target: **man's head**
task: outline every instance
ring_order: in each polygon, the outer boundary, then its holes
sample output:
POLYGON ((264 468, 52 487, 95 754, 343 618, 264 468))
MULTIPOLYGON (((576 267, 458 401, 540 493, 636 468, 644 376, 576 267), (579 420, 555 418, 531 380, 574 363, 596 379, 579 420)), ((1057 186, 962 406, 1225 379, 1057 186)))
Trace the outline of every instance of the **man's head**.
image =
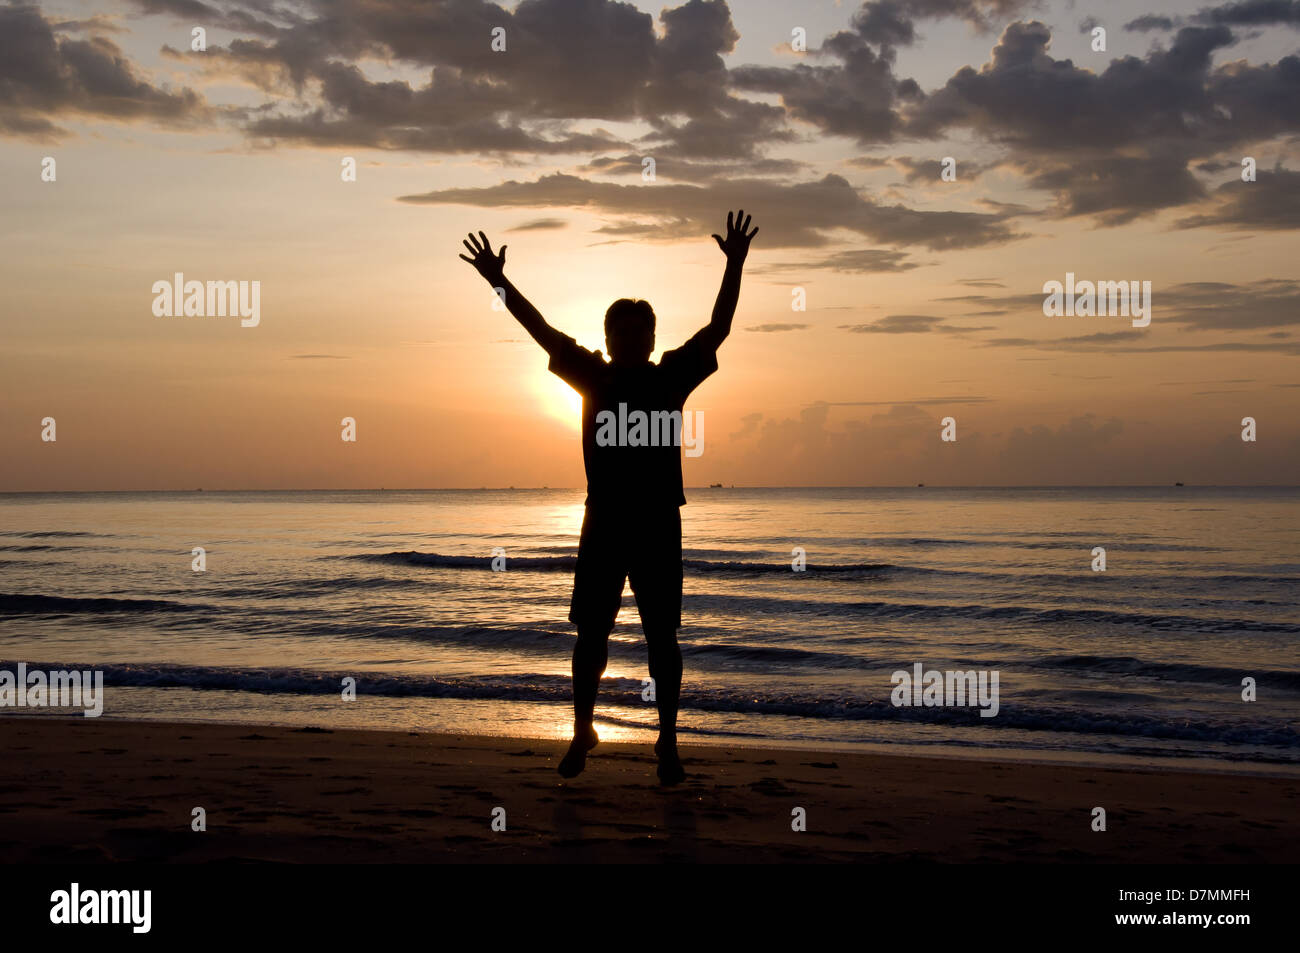
POLYGON ((647 362, 654 348, 655 314, 647 301, 637 299, 623 298, 614 302, 607 310, 604 323, 607 350, 612 361, 619 364, 639 364, 647 362))

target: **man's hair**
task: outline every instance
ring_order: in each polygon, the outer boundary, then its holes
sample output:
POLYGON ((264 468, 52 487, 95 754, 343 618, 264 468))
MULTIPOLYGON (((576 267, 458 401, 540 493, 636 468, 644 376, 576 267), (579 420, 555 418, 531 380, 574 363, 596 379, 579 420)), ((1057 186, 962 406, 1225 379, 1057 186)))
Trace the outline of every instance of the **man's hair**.
POLYGON ((655 329, 655 315, 649 303, 640 299, 623 298, 615 301, 607 310, 604 321, 604 327, 607 334, 615 322, 622 322, 633 319, 647 322, 652 333, 655 329))

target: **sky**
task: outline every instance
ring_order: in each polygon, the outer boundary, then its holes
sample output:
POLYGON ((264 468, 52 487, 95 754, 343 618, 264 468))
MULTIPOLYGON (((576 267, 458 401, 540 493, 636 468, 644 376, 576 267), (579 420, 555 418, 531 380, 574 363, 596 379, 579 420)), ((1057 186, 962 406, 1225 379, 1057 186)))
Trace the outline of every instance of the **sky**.
POLYGON ((750 252, 733 333, 719 353, 719 369, 687 402, 703 421, 703 453, 684 461, 686 485, 1076 485, 1300 483, 1300 162, 1300 0, 1211 3, 984 0, 695 0, 677 5, 579 0, 131 0, 29 4, 0 1, 0 447, 0 491, 583 486, 577 398, 459 254, 470 229, 508 246, 505 272, 553 324, 589 348, 603 348, 602 314, 616 297, 645 297, 658 314, 656 358, 708 322, 724 261, 712 237, 742 207, 761 230, 750 252), (236 316, 155 314, 155 284, 180 272, 189 280, 258 282, 261 303, 254 327, 236 316), (1044 284, 1076 280, 1151 282, 1151 318, 1045 315, 1044 284), (355 420, 355 441, 343 441, 343 417, 355 420))

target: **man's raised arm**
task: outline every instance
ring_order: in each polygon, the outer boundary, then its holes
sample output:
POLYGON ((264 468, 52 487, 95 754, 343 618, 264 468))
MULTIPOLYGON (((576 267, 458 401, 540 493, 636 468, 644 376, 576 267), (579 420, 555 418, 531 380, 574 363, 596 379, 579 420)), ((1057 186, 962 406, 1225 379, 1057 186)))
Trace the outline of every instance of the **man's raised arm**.
POLYGON ((494 289, 499 289, 509 311, 537 343, 549 353, 563 340, 564 335, 549 325, 540 313, 514 286, 503 274, 506 246, 502 245, 498 253, 494 254, 484 233, 480 231, 478 237, 471 233, 463 243, 471 255, 459 254, 460 258, 471 264, 494 289))
POLYGON ((749 231, 751 218, 744 215, 743 209, 735 213, 728 213, 726 238, 716 234, 712 235, 725 255, 727 260, 722 281, 709 324, 697 335, 714 351, 729 334, 739 296, 743 266, 752 238, 759 232, 757 227, 749 231))

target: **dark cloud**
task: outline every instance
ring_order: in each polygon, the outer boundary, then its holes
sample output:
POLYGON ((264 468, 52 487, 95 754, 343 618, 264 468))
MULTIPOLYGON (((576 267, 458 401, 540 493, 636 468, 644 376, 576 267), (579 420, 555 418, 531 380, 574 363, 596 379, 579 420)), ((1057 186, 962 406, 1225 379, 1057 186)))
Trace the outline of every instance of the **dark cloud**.
POLYGON ((864 41, 885 48, 913 45, 918 38, 917 21, 953 18, 962 20, 980 33, 993 29, 994 21, 1012 16, 1037 5, 1036 0, 869 0, 864 2, 852 19, 852 28, 864 41))
POLYGON ((1220 153, 1226 148, 1300 130, 1300 58, 1289 56, 1272 65, 1253 66, 1237 60, 1214 68, 1213 55, 1236 41, 1224 25, 1187 27, 1179 30, 1169 48, 1155 48, 1144 58, 1117 58, 1099 73, 1049 55, 1050 31, 1040 22, 1016 22, 1006 28, 984 67, 960 69, 947 83, 908 110, 906 129, 914 135, 937 136, 961 128, 1011 149, 1002 165, 1019 170, 1031 185, 1054 192, 1057 216, 1090 216, 1107 225, 1118 225, 1159 210, 1198 203, 1207 197, 1203 187, 1187 167, 1191 161, 1220 153))
POLYGON ((978 70, 965 66, 909 114, 908 131, 918 135, 935 135, 954 128, 967 128, 1019 149, 1047 155, 1064 151, 1105 151, 1153 142, 1178 141, 1222 127, 1223 119, 1215 114, 1213 99, 1206 90, 1213 52, 1235 42, 1227 28, 1184 28, 1168 50, 1154 49, 1144 61, 1131 56, 1115 60, 1100 74, 1074 65, 1070 60, 1055 60, 1048 52, 1052 36, 1044 23, 1016 22, 1006 28, 993 50, 991 61, 978 70))
POLYGON ((151 15, 168 15, 191 26, 200 26, 206 29, 218 27, 235 32, 263 35, 274 35, 285 22, 298 22, 297 16, 287 7, 272 8, 270 3, 248 2, 221 8, 195 0, 133 0, 135 6, 143 13, 151 15), (265 18, 263 14, 270 14, 270 18, 265 18))
POLYGON ((918 40, 917 21, 947 18, 960 18, 981 32, 991 29, 994 23, 1036 5, 1034 0, 867 0, 853 16, 850 29, 832 34, 808 57, 831 63, 827 65, 796 64, 788 67, 741 66, 730 71, 731 84, 741 90, 779 95, 788 115, 828 133, 845 136, 864 144, 892 141, 905 131, 900 111, 908 104, 924 100, 924 94, 915 80, 894 75, 895 47, 912 45, 918 40))
POLYGON ((1175 156, 1132 157, 1122 156, 1079 158, 1073 162, 1056 159, 1026 160, 1018 163, 1032 186, 1053 191, 1057 197, 1056 213, 1064 217, 1093 216, 1106 225, 1124 224, 1152 211, 1185 205, 1205 196, 1204 188, 1187 168, 1185 159, 1175 156))
POLYGON ((107 33, 118 34, 129 32, 126 28, 119 23, 116 16, 105 14, 95 14, 89 17, 81 19, 59 19, 51 18, 47 21, 51 29, 57 32, 81 32, 99 34, 107 33))
POLYGON ((655 240, 669 240, 710 234, 727 210, 743 207, 761 209, 764 247, 819 247, 828 244, 839 230, 855 233, 876 242, 902 246, 914 245, 939 250, 998 245, 1017 237, 999 216, 976 213, 919 210, 880 204, 859 192, 840 176, 829 174, 820 180, 789 185, 763 180, 733 179, 707 187, 682 184, 613 184, 557 173, 529 182, 509 181, 490 187, 442 189, 398 199, 411 204, 453 204, 492 208, 552 208, 567 206, 620 216, 622 220, 599 229, 606 234, 655 240))
POLYGON ((1055 340, 1040 340, 1021 338, 1005 338, 987 339, 979 342, 981 346, 1015 348, 1035 348, 1040 350, 1081 353, 1104 353, 1138 355, 1164 353, 1272 353, 1290 356, 1300 356, 1300 344, 1278 344, 1263 342, 1219 342, 1199 344, 1139 346, 1131 343, 1123 343, 1115 340, 1125 332, 1116 332, 1109 336, 1093 335, 1055 340))
POLYGON ((1223 184, 1215 190, 1209 210, 1180 220, 1177 224, 1182 228, 1211 227, 1250 230, 1300 229, 1300 173, 1282 169, 1270 171, 1258 171, 1255 182, 1242 182, 1240 178, 1223 184))
MULTIPOLYGON (((102 33, 114 28, 99 17, 57 24, 66 33, 93 33, 87 40, 61 35, 31 6, 0 7, 0 133, 54 136, 58 116, 75 114, 172 122, 216 115, 237 124, 255 143, 514 156, 580 157, 579 175, 627 176, 640 189, 641 159, 653 156, 659 178, 734 193, 767 177, 793 179, 810 165, 767 154, 810 131, 878 145, 970 135, 982 161, 958 161, 959 181, 997 168, 1052 196, 1042 209, 979 197, 964 211, 924 211, 866 196, 835 175, 814 183, 767 183, 783 245, 808 248, 832 243, 840 230, 877 243, 944 250, 992 245, 1017 237, 1012 220, 1024 216, 1080 217, 1109 227, 1177 208, 1186 227, 1290 229, 1300 227, 1294 173, 1277 170, 1263 192, 1204 182, 1244 148, 1300 134, 1300 55, 1258 65, 1227 57, 1238 27, 1297 22, 1300 0, 1246 0, 1207 7, 1141 57, 1091 58, 1082 66, 1050 55, 1051 33, 1042 22, 1007 21, 1041 5, 1031 0, 868 0, 817 48, 783 66, 727 65, 740 37, 726 0, 690 0, 652 15, 617 0, 293 0, 131 0, 144 13, 235 32, 237 38, 198 57, 166 48, 165 53, 210 77, 241 76, 266 93, 263 104, 215 113, 193 91, 155 88, 102 33), (922 43, 925 23, 959 20, 979 31, 1001 30, 986 64, 962 67, 930 92, 898 72, 897 50, 922 43), (505 29, 506 53, 491 50, 492 30, 505 29), (371 63, 389 68, 379 80, 371 63), (636 123, 631 134, 612 123, 636 123)), ((614 217, 600 231, 614 238, 676 237, 699 226, 698 192, 653 192, 668 203, 658 210, 629 193, 547 180, 499 187, 533 202, 542 192, 586 193, 578 203, 614 217)), ((854 249, 807 266, 856 273, 917 268, 895 249, 854 249)), ((849 158, 858 169, 898 168, 910 184, 939 182, 940 160, 917 148, 912 156, 849 158)), ((1181 19, 1156 12, 1130 20, 1125 29, 1171 31, 1181 19)), ((496 203, 490 196, 462 194, 460 201, 496 203)), ((405 201, 451 201, 444 192, 405 201)))
MULTIPOLYGON (((845 164, 866 169, 894 168, 903 172, 908 183, 934 182, 939 184, 944 166, 942 159, 935 157, 922 159, 909 156, 897 156, 893 157, 856 157, 845 160, 845 164)), ((987 164, 979 163, 953 156, 956 162, 955 172, 958 181, 975 179, 992 166, 987 164)))
MULTIPOLYGON (((303 16, 290 16, 277 8, 253 30, 261 39, 238 38, 225 48, 209 48, 209 68, 238 73, 277 96, 248 124, 251 136, 308 144, 342 144, 441 152, 488 151, 521 152, 603 151, 618 144, 612 137, 577 133, 569 125, 580 120, 642 121, 652 129, 638 145, 689 158, 757 159, 765 147, 794 138, 781 107, 735 96, 724 59, 739 38, 725 0, 693 0, 661 11, 659 33, 653 18, 630 4, 608 0, 524 0, 512 9, 482 0, 332 0, 303 4, 303 16), (430 70, 428 83, 370 80, 357 65, 364 59, 384 59, 430 70), (493 30, 504 29, 505 51, 492 50, 493 30), (305 110, 297 101, 308 93, 305 110)), ((191 0, 144 0, 145 5, 173 12, 191 0)))
POLYGON ((774 263, 760 266, 760 271, 767 272, 792 271, 811 269, 828 270, 845 273, 881 273, 905 271, 920 267, 919 263, 911 261, 904 252, 888 249, 852 249, 838 252, 818 261, 774 263))
POLYGON ((748 158, 737 160, 693 161, 670 151, 651 150, 646 152, 624 154, 619 156, 598 156, 574 170, 581 174, 623 175, 640 179, 644 168, 644 158, 654 158, 656 179, 663 178, 679 181, 705 183, 738 176, 761 176, 790 177, 807 170, 810 164, 798 160, 769 158, 748 158))
POLYGON ((1154 319, 1186 325, 1199 330, 1248 330, 1300 326, 1300 279, 1267 279, 1250 283, 1200 282, 1183 283, 1160 295, 1155 306, 1167 313, 1154 319))
MULTIPOLYGON (((908 157, 896 157, 891 162, 903 170, 908 183, 927 182, 942 182, 941 175, 944 169, 944 164, 940 158, 919 159, 908 157)), ((955 173, 958 181, 968 181, 977 179, 986 167, 975 162, 957 159, 955 173)))
POLYGON ((119 121, 143 119, 174 125, 205 115, 209 111, 200 96, 188 88, 178 92, 156 87, 140 77, 118 46, 99 34, 83 40, 58 35, 36 7, 28 6, 0 6, 0 131, 20 136, 51 137, 63 134, 50 117, 90 116, 119 121))
MULTIPOLYGON (((1260 281, 1237 283, 1214 281, 1184 282, 1168 287, 1154 286, 1152 292, 1153 315, 1151 328, 1173 324, 1199 331, 1254 331, 1300 325, 1300 279, 1265 279, 1260 281)), ((1045 318, 1042 313, 1043 294, 1035 293, 999 296, 974 296, 939 298, 934 300, 945 301, 976 300, 985 305, 1004 308, 1013 314, 1059 325, 1063 322, 1103 321, 1103 318, 1045 318)), ((1100 343, 1135 339, 1137 329, 1123 330, 1066 339, 1075 343, 1100 343)), ((1049 339, 1000 339, 1005 346, 1045 346, 1057 344, 1049 339)), ((1078 275, 1075 280, 1096 279, 1097 275, 1078 275)), ((1061 274, 1043 278, 1061 281, 1061 274)), ((1125 276, 1115 275, 1115 281, 1125 276)))
POLYGON ((1167 31, 1173 30, 1178 24, 1174 19, 1162 15, 1148 14, 1136 18, 1124 24, 1123 29, 1130 32, 1144 32, 1160 30, 1167 31))
POLYGON ((1300 0, 1242 0, 1220 6, 1203 9, 1192 18, 1198 23, 1234 26, 1257 26, 1279 24, 1300 25, 1300 0))
POLYGON ((863 144, 892 141, 903 129, 897 107, 900 102, 920 95, 919 87, 911 80, 899 81, 894 77, 890 61, 850 34, 838 34, 827 41, 827 48, 833 50, 842 62, 832 66, 813 66, 802 63, 787 67, 741 66, 731 70, 731 82, 738 89, 750 92, 778 95, 789 117, 811 124, 823 132, 849 137, 863 144))
POLYGON ((529 221, 506 230, 512 232, 537 231, 542 230, 556 230, 568 227, 568 222, 562 219, 554 218, 542 218, 529 221))
POLYGON ((890 315, 869 324, 841 325, 841 329, 856 333, 904 334, 933 332, 940 333, 962 334, 974 331, 992 330, 992 328, 969 327, 945 324, 945 318, 926 315, 900 314, 890 315))
POLYGON ((870 169, 874 169, 887 168, 891 166, 891 159, 886 157, 858 156, 845 160, 845 164, 861 168, 870 169))

